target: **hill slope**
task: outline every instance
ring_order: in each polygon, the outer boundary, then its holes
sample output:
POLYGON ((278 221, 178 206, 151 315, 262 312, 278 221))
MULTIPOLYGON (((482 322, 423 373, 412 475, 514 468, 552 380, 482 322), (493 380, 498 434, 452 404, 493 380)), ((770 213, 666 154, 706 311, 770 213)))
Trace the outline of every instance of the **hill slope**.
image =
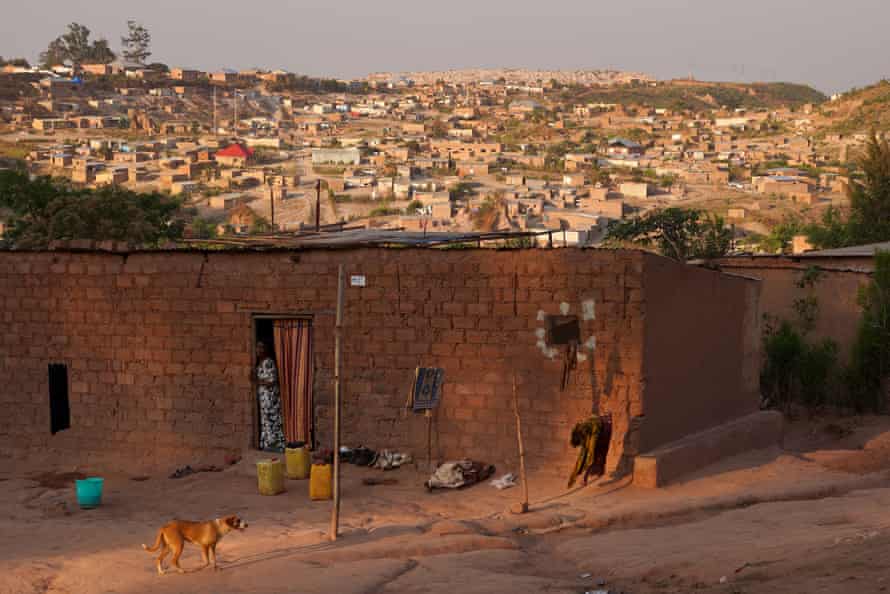
POLYGON ((645 84, 633 84, 600 89, 568 90, 571 96, 566 98, 579 102, 593 102, 633 104, 656 108, 699 111, 723 107, 732 108, 761 108, 798 107, 808 103, 819 104, 827 100, 825 95, 809 86, 791 83, 730 83, 677 80, 658 83, 654 86, 645 84))
POLYGON ((826 118, 823 124, 825 132, 845 134, 864 132, 868 132, 873 129, 880 131, 890 131, 890 81, 884 80, 873 85, 860 89, 856 89, 844 94, 835 100, 824 104, 821 109, 822 115, 826 118))

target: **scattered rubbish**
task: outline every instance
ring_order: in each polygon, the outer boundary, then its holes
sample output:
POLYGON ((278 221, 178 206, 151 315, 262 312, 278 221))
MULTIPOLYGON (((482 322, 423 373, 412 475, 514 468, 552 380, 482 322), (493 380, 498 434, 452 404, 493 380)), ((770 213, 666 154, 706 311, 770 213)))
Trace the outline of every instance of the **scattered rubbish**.
POLYGON ((441 464, 425 484, 428 490, 444 488, 453 489, 469 486, 489 478, 495 471, 495 466, 469 460, 460 460, 441 464))
POLYGON ((196 471, 191 468, 191 466, 187 466, 176 469, 169 477, 171 479, 178 479, 195 473, 196 471))
POLYGON ((611 592, 607 590, 598 589, 596 590, 588 590, 583 594, 611 594, 611 592))
POLYGON ((725 584, 729 581, 728 580, 727 576, 722 576, 719 581, 720 584, 725 584))
POLYGON ((362 479, 362 483, 367 486, 394 485, 398 483, 398 479, 388 478, 376 478, 371 477, 362 479))
POLYGON ((584 579, 590 578, 592 574, 588 573, 584 573, 579 575, 579 578, 584 579))
POLYGON ((384 450, 378 454, 373 464, 373 467, 384 470, 389 470, 400 467, 402 465, 411 462, 412 457, 408 454, 386 450, 384 450))
POLYGON ((149 480, 150 478, 149 476, 141 475, 139 476, 135 476, 130 478, 130 480, 137 482, 143 482, 149 480))
POLYGON ((221 472, 223 468, 213 465, 209 465, 201 466, 197 468, 193 468, 189 465, 176 469, 168 478, 175 479, 182 478, 189 475, 204 472, 221 472))
POLYGON ((361 446, 356 448, 349 448, 344 446, 340 448, 340 462, 349 463, 357 466, 372 467, 383 470, 390 470, 411 462, 412 458, 410 454, 387 450, 377 452, 369 448, 361 446))
POLYGON ((504 490, 516 486, 516 476, 512 473, 508 473, 499 478, 491 480, 489 484, 499 490, 504 490))
POLYGON ((601 587, 606 585, 606 580, 601 578, 597 580, 596 579, 595 585, 601 587))
POLYGON ((230 466, 237 464, 241 459, 240 455, 235 454, 233 455, 226 455, 224 459, 225 465, 230 466))

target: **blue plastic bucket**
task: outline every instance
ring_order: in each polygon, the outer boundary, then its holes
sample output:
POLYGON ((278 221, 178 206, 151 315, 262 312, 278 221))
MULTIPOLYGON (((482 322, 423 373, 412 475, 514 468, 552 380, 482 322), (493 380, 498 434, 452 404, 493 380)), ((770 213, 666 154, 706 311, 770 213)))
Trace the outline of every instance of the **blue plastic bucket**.
POLYGON ((99 506, 101 502, 104 479, 99 477, 92 477, 81 480, 76 480, 76 493, 79 506, 83 509, 91 509, 99 506))

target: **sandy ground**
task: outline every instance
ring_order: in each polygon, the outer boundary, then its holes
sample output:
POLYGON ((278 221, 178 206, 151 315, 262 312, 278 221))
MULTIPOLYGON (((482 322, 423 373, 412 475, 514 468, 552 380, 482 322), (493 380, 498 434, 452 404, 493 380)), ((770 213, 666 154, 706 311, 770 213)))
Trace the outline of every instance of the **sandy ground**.
MULTIPOLYGON (((288 481, 288 493, 274 497, 259 496, 249 459, 220 473, 203 473, 176 480, 160 477, 107 476, 104 506, 87 512, 77 508, 68 476, 37 476, 12 463, 0 469, 0 592, 20 593, 337 592, 347 593, 516 592, 703 592, 736 593, 775 592, 884 592, 890 580, 890 418, 803 421, 790 427, 784 447, 752 452, 707 468, 677 484, 655 491, 636 488, 624 480, 563 492, 563 477, 531 476, 532 513, 519 516, 506 511, 520 497, 519 488, 500 492, 483 483, 462 491, 428 494, 421 486, 426 474, 410 466, 386 473, 396 485, 366 487, 360 480, 383 472, 346 466, 341 536, 335 544, 327 538, 330 502, 310 502, 306 481, 288 481), (218 549, 222 571, 191 571, 185 575, 156 576, 151 558, 139 545, 152 542, 158 527, 171 518, 203 519, 235 513, 250 523, 248 530, 227 536, 218 549)), ((194 570, 201 562, 197 549, 191 546, 182 557, 183 567, 194 570)))

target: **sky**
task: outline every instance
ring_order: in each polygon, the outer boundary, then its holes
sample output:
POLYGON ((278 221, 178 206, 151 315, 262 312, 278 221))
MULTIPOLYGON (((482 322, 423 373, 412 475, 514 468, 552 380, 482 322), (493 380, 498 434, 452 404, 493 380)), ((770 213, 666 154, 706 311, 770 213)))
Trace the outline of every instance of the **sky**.
POLYGON ((693 75, 700 80, 777 81, 803 82, 829 93, 865 85, 890 76, 890 57, 886 40, 890 14, 889 0, 634 0, 551 0, 530 2, 526 0, 253 0, 248 2, 229 0, 11 0, 4 6, 0 20, 0 56, 33 59, 74 20, 89 27, 96 36, 106 37, 117 52, 128 18, 140 21, 153 35, 153 61, 202 69, 266 67, 281 68, 307 75, 352 78, 380 71, 433 70, 487 67, 515 67, 557 69, 587 69, 610 68, 645 72, 660 79, 693 75))

